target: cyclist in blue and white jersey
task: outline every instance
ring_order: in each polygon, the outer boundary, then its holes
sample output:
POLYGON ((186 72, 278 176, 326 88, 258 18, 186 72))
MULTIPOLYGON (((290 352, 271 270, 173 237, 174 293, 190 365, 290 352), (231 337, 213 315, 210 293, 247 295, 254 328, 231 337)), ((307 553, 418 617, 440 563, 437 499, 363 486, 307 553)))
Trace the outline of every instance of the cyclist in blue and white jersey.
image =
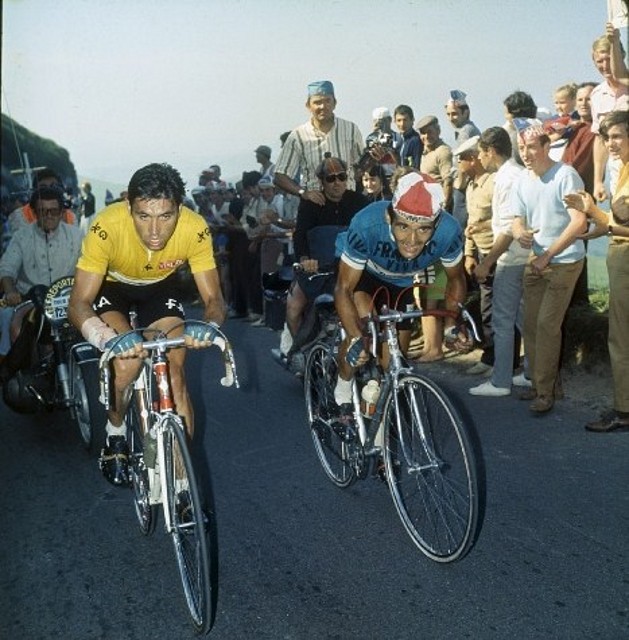
MULTIPOLYGON (((335 394, 336 403, 342 406, 351 402, 351 383, 355 367, 365 363, 369 357, 362 338, 365 319, 374 306, 374 293, 377 306, 384 301, 402 310, 414 304, 413 284, 430 284, 434 279, 436 264, 441 262, 447 276, 445 308, 453 313, 445 322, 446 337, 453 341, 452 333, 459 310, 459 304, 464 302, 466 294, 466 283, 463 265, 463 239, 460 225, 442 206, 444 195, 441 186, 428 176, 410 168, 402 168, 394 175, 392 185, 394 193, 392 201, 373 202, 354 217, 347 232, 340 235, 337 241, 337 252, 340 256, 339 272, 335 290, 335 305, 347 335, 339 350, 339 376, 335 394)), ((400 347, 405 353, 410 342, 410 321, 398 324, 400 347)))

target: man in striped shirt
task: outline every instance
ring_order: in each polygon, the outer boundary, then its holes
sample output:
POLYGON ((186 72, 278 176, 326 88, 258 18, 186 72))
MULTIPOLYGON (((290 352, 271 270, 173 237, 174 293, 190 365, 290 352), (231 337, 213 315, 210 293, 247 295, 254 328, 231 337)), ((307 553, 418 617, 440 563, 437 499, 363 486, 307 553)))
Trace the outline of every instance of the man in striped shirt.
POLYGON ((308 97, 306 105, 311 114, 310 120, 294 129, 287 138, 276 164, 274 181, 276 186, 288 193, 321 205, 326 202, 315 171, 328 151, 332 157, 342 158, 348 168, 348 189, 355 189, 354 165, 359 159, 364 148, 363 136, 355 123, 334 116, 334 110, 336 103, 333 84, 329 81, 317 81, 308 85, 308 97), (301 176, 301 183, 297 183, 293 178, 300 172, 301 176))

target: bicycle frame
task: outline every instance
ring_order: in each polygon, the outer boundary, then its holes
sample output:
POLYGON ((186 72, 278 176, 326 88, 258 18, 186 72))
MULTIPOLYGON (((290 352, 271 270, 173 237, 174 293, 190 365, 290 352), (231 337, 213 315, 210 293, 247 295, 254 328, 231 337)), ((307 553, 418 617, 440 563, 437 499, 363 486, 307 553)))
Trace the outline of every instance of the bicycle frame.
MULTIPOLYGON (((382 420, 387 397, 392 389, 395 406, 396 428, 402 447, 402 451, 409 466, 413 464, 400 422, 400 413, 398 389, 400 376, 409 373, 413 373, 413 369, 406 362, 400 347, 396 325, 400 320, 420 318, 430 314, 420 309, 406 312, 396 311, 384 307, 379 315, 373 315, 368 322, 368 331, 371 337, 370 350, 372 357, 377 358, 377 348, 380 343, 388 344, 389 364, 382 377, 380 393, 373 416, 366 422, 360 407, 360 391, 355 377, 352 386, 352 400, 359 439, 365 455, 369 457, 376 457, 382 454, 382 448, 375 444, 382 420)), ((416 468, 418 472, 431 467, 438 466, 437 458, 426 436, 424 425, 420 425, 421 440, 431 464, 416 468)), ((480 338, 475 322, 467 310, 459 304, 462 318, 469 327, 475 339, 480 343, 480 338)), ((345 332, 339 320, 337 333, 334 339, 336 345, 345 337, 345 332)), ((417 409, 417 399, 413 397, 414 408, 417 409)))
POLYGON ((222 386, 239 386, 231 347, 226 337, 216 325, 196 320, 182 321, 185 330, 176 339, 152 329, 130 329, 137 339, 131 341, 128 334, 119 335, 101 358, 101 392, 104 404, 109 408, 110 360, 127 352, 128 347, 118 347, 119 344, 136 344, 139 351, 150 353, 141 366, 135 381, 126 390, 131 411, 127 414, 130 438, 129 457, 129 481, 133 489, 133 501, 141 533, 146 536, 154 532, 158 504, 162 505, 165 532, 172 540, 185 600, 192 623, 197 632, 205 634, 211 629, 216 613, 218 586, 218 547, 211 485, 202 496, 195 472, 184 422, 176 412, 169 372, 168 350, 181 347, 202 348, 217 346, 222 350, 225 374, 221 379, 222 386), (156 339, 137 341, 138 334, 144 338, 147 331, 154 331, 156 339), (209 500, 210 509, 204 509, 204 499, 209 500))
MULTIPOLYGON (((374 315, 368 322, 371 344, 369 350, 376 359, 379 345, 386 345, 389 349, 387 366, 374 376, 373 359, 357 368, 352 387, 353 416, 348 420, 340 418, 332 390, 338 371, 338 347, 345 334, 339 321, 332 341, 327 337, 314 345, 308 357, 306 371, 306 404, 309 424, 316 453, 329 480, 343 490, 355 481, 375 474, 386 481, 397 512, 406 531, 416 546, 428 557, 437 562, 452 562, 464 556, 475 542, 479 519, 479 488, 474 451, 465 423, 448 393, 429 377, 421 374, 406 362, 398 340, 396 323, 407 318, 418 318, 426 314, 421 310, 405 312, 384 310, 378 315, 374 315), (362 384, 376 377, 381 388, 372 414, 361 408, 362 384)), ((475 326, 471 320, 470 330, 477 337, 475 326)))

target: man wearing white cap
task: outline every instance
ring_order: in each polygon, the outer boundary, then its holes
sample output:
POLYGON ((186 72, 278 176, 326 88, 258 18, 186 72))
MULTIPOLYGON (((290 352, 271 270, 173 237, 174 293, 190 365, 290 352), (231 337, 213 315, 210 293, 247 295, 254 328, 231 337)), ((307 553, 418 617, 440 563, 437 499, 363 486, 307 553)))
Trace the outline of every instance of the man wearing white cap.
POLYGON ((366 137, 366 143, 368 147, 372 143, 377 143, 382 133, 391 135, 392 143, 395 143, 397 139, 397 134, 393 132, 391 127, 392 121, 392 117, 388 108, 384 107, 378 107, 372 111, 373 131, 366 137))
POLYGON ((347 189, 355 190, 354 164, 359 160, 364 148, 363 137, 357 125, 352 122, 336 117, 334 111, 337 103, 333 85, 329 80, 312 82, 308 86, 308 95, 306 106, 312 115, 309 121, 299 126, 290 133, 281 151, 276 163, 274 181, 276 186, 288 193, 323 206, 326 201, 316 172, 326 152, 344 161, 348 169, 347 189), (301 170, 301 184, 296 183, 293 177, 301 170))
MULTIPOLYGON (((390 304, 396 300, 400 308, 405 309, 407 304, 413 304, 413 284, 428 283, 434 276, 436 263, 441 262, 447 274, 446 297, 446 308, 453 316, 446 318, 446 338, 450 338, 459 310, 458 304, 464 302, 466 295, 466 284, 463 266, 463 245, 460 226, 442 207, 443 193, 441 186, 429 177, 413 169, 401 168, 393 177, 394 194, 392 202, 380 201, 372 203, 354 217, 347 232, 337 238, 337 252, 341 257, 335 292, 336 308, 347 335, 339 350, 339 376, 335 393, 335 399, 341 410, 351 414, 351 383, 354 369, 369 359, 362 340, 363 319, 368 316, 373 305, 379 306, 381 297, 390 304)), ((410 324, 399 323, 399 337, 401 350, 406 353, 410 340, 410 324)))
MULTIPOLYGON (((479 135, 465 140, 453 153, 458 162, 458 173, 467 179, 466 198, 468 213, 468 222, 465 228, 465 269, 470 278, 474 278, 474 271, 479 262, 487 255, 493 245, 492 218, 492 201, 494 185, 494 172, 486 171, 479 159, 478 146, 479 135)), ((492 331, 492 278, 486 278, 484 282, 479 282, 483 340, 483 351, 480 361, 466 371, 471 374, 484 374, 491 371, 494 361, 494 353, 492 331)))
POLYGON ((476 125, 470 120, 470 110, 465 92, 458 90, 451 90, 449 98, 445 106, 446 115, 452 126, 453 126, 455 143, 459 145, 474 136, 480 135, 480 131, 476 125))
MULTIPOLYGON (((465 141, 480 134, 480 130, 470 119, 470 110, 465 92, 458 90, 451 90, 449 98, 445 105, 446 115, 454 130, 455 147, 462 145, 465 141)), ((457 171, 453 183, 453 206, 452 213, 464 228, 467 223, 468 214, 466 205, 465 194, 467 183, 465 176, 457 171)))
POLYGON ((550 157, 550 138, 539 120, 517 117, 513 122, 517 129, 519 153, 526 169, 513 187, 511 203, 514 215, 513 236, 523 248, 530 249, 531 253, 524 274, 524 346, 528 358, 532 387, 520 396, 531 401, 530 410, 538 415, 552 410, 558 391, 562 325, 576 282, 583 267, 585 252, 583 240, 578 238, 587 230, 585 213, 566 206, 563 201, 564 196, 584 188, 583 181, 573 167, 560 162, 554 162, 550 157))
POLYGON ((380 148, 375 154, 374 164, 379 164, 383 166, 386 176, 390 177, 397 166, 397 159, 393 151, 397 146, 399 135, 391 129, 392 117, 388 108, 384 107, 378 107, 372 111, 373 126, 373 130, 366 138, 367 153, 377 144, 380 148))

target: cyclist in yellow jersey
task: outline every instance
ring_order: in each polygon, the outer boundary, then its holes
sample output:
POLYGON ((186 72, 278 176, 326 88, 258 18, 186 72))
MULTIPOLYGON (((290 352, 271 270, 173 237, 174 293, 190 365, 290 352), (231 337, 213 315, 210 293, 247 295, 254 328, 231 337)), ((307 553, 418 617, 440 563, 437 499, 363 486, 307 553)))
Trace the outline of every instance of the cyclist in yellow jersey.
MULTIPOLYGON (((204 306, 203 320, 219 325, 224 321, 226 311, 212 249, 212 238, 206 222, 201 216, 182 205, 185 193, 185 185, 179 173, 170 165, 153 163, 136 171, 129 183, 127 200, 110 206, 97 215, 84 240, 69 304, 69 318, 89 342, 103 351, 117 335, 130 330, 129 312, 132 306, 137 311, 138 326, 168 331, 185 317, 175 278, 175 271, 184 265, 189 266, 204 306)), ((106 428, 108 439, 101 457, 101 467, 106 478, 115 485, 127 485, 126 401, 126 390, 139 373, 141 366, 140 336, 131 334, 128 341, 115 346, 121 357, 114 359, 114 400, 106 428)), ((184 418, 190 436, 193 431, 193 413, 186 386, 184 371, 185 348, 168 353, 174 398, 178 414, 184 418)), ((213 333, 192 328, 186 338, 188 346, 205 347, 214 337, 213 333)))

